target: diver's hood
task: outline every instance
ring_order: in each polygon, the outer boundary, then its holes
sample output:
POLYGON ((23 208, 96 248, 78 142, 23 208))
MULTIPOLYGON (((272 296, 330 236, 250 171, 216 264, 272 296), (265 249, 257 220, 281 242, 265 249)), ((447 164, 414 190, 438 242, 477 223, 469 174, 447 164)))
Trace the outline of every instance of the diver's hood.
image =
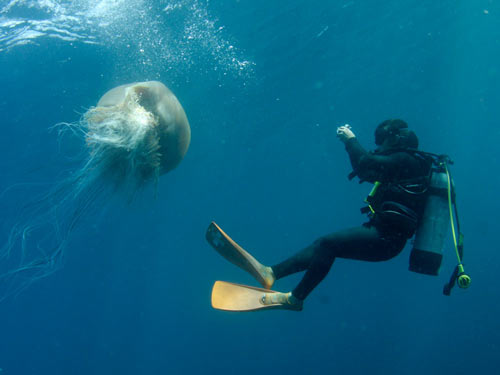
POLYGON ((394 149, 407 149, 405 148, 417 149, 419 144, 418 138, 414 132, 408 129, 407 123, 399 119, 391 119, 385 121, 378 125, 375 131, 375 142, 378 147, 375 152, 385 152, 394 149))

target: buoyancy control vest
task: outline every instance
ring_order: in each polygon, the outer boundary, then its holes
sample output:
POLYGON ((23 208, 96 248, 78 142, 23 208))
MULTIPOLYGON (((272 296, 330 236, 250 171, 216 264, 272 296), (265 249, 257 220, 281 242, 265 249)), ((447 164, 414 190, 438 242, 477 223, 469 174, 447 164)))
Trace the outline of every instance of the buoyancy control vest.
MULTIPOLYGON (((431 172, 432 160, 425 153, 415 150, 395 150, 389 153, 398 152, 407 152, 416 157, 420 163, 420 173, 413 177, 404 179, 396 179, 385 182, 375 182, 374 187, 365 201, 369 205, 363 208, 362 212, 369 214, 372 223, 383 230, 402 235, 409 238, 414 235, 423 212, 423 208, 426 202, 431 172)), ((389 152, 384 152, 386 156, 389 152)))

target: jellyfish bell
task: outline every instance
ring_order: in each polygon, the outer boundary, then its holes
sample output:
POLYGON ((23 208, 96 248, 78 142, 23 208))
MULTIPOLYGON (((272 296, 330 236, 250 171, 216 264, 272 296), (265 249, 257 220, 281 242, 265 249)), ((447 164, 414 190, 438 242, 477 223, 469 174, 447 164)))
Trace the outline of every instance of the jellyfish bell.
POLYGON ((149 81, 127 84, 116 87, 104 94, 98 102, 96 107, 90 109, 83 115, 87 144, 90 149, 91 157, 104 178, 113 178, 115 184, 132 185, 132 190, 146 182, 172 170, 181 162, 188 149, 190 141, 190 127, 184 110, 177 98, 165 85, 157 81, 149 81))
POLYGON ((35 280, 49 275, 61 266, 71 233, 89 212, 100 208, 120 191, 130 200, 148 183, 155 183, 160 176, 176 168, 185 156, 190 142, 190 126, 183 108, 174 94, 158 80, 121 85, 110 90, 101 97, 96 106, 86 111, 78 123, 59 123, 60 129, 72 129, 73 133, 82 136, 86 150, 80 168, 70 171, 68 177, 55 183, 52 189, 26 204, 12 228, 6 242, 0 249, 0 300, 25 288, 35 280))
POLYGON ((190 143, 190 127, 184 110, 177 98, 165 85, 157 81, 148 81, 129 84, 116 87, 104 94, 96 106, 106 108, 118 106, 128 108, 131 118, 135 120, 139 126, 147 125, 152 117, 158 134, 160 159, 160 174, 163 174, 175 168, 181 161, 186 153, 190 143), (130 106, 131 102, 138 105, 130 106))

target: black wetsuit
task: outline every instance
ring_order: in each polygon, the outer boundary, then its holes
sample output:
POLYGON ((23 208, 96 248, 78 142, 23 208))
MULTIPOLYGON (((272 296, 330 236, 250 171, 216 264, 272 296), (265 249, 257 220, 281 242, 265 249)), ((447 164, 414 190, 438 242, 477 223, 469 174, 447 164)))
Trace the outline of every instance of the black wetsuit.
MULTIPOLYGON (((401 252, 409 238, 414 234, 415 228, 400 224, 399 217, 394 220, 377 213, 372 215, 369 221, 361 226, 333 233, 320 238, 309 246, 288 259, 272 267, 276 280, 300 271, 306 271, 302 280, 292 292, 295 297, 303 300, 322 281, 329 271, 336 257, 376 262, 391 259, 401 252)), ((402 181, 415 181, 428 175, 430 166, 427 162, 413 153, 400 150, 386 153, 368 153, 359 143, 356 138, 351 138, 346 143, 346 148, 354 171, 352 175, 357 175, 361 181, 373 182, 377 181, 381 182, 376 202, 374 204, 376 213, 387 201, 396 203, 407 209, 417 216, 417 221, 421 214, 423 194, 407 194, 406 190, 402 192, 395 187, 402 181)))

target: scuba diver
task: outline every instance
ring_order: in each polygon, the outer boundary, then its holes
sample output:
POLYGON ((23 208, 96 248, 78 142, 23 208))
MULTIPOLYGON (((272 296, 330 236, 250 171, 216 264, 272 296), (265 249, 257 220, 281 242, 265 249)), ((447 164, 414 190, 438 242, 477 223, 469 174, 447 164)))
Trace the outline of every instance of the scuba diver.
MULTIPOLYGON (((353 170, 348 179, 358 177, 360 181, 373 183, 374 187, 365 201, 368 205, 361 210, 368 215, 368 221, 360 226, 325 235, 294 255, 280 263, 272 266, 263 265, 236 243, 213 222, 207 230, 207 240, 223 257, 251 274, 265 289, 219 281, 215 282, 212 294, 212 306, 219 309, 234 311, 249 311, 267 308, 275 308, 299 311, 303 309, 303 302, 319 283, 325 278, 336 258, 377 262, 391 259, 400 253, 409 239, 415 234, 423 216, 430 215, 426 206, 430 191, 432 170, 437 166, 450 160, 446 157, 418 151, 418 138, 402 119, 389 119, 378 125, 375 132, 375 143, 378 147, 374 152, 367 152, 361 145, 349 125, 340 126, 337 130, 337 137, 345 145, 353 170), (270 290, 276 280, 301 271, 305 271, 303 278, 291 292, 283 293, 270 290)), ((444 235, 435 232, 436 207, 445 209, 445 219, 449 205, 442 193, 433 206, 431 229, 423 230, 433 243, 428 241, 418 248, 414 246, 410 258, 410 270, 421 273, 437 275, 441 262, 441 251, 444 235)), ((456 278, 464 275, 462 267, 456 271, 449 285, 450 290, 456 278)), ((447 168, 444 177, 449 176, 447 168)), ((447 224, 446 220, 440 222, 447 224)))

